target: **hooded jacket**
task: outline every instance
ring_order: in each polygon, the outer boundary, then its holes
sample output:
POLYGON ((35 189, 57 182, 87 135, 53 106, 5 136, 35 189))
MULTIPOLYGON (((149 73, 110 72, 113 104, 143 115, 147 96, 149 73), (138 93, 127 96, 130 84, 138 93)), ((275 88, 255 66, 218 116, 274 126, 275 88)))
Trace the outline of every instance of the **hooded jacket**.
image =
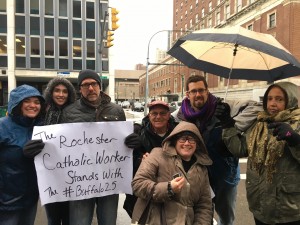
POLYGON ((61 119, 62 111, 65 107, 75 102, 76 98, 76 92, 74 87, 70 81, 64 78, 60 77, 56 77, 49 81, 49 82, 46 89, 45 88, 44 97, 46 102, 47 108, 47 110, 45 118, 45 125, 54 124, 59 124, 61 119), (64 85, 67 89, 68 93, 68 97, 66 103, 61 107, 57 107, 52 98, 54 89, 54 88, 59 85, 64 85))
MULTIPOLYGON (((40 125, 41 121, 40 116, 34 119, 27 118, 22 116, 19 111, 21 102, 25 99, 33 96, 37 97, 41 100, 41 104, 43 104, 44 100, 38 90, 28 85, 21 85, 10 92, 10 99, 8 103, 8 116, 0 118, 0 211, 11 211, 23 209, 32 206, 37 203, 38 197, 38 188, 35 168, 33 159, 25 158, 23 154, 23 147, 28 140, 31 140, 33 128, 36 125, 40 125)), ((40 113, 42 114, 43 106, 40 113)))
MULTIPOLYGON (((285 142, 283 156, 279 157, 275 165, 275 172, 273 175, 271 182, 267 181, 266 175, 267 171, 266 166, 262 166, 259 173, 253 168, 250 165, 250 160, 248 159, 246 176, 247 174, 246 183, 247 198, 250 210, 257 219, 264 223, 269 224, 286 223, 294 221, 300 221, 300 181, 299 177, 300 171, 300 144, 296 145, 292 147, 285 142)), ((249 152, 248 143, 251 141, 250 136, 252 129, 254 129, 258 122, 257 119, 252 126, 244 133, 240 133, 236 128, 232 127, 223 131, 223 140, 232 154, 238 157, 247 157, 249 152)), ((298 87, 290 82, 281 82, 274 84, 281 87, 286 92, 288 99, 286 109, 297 110, 299 94, 298 93, 298 87)), ((266 112, 267 109, 267 98, 269 87, 263 98, 263 107, 266 112)), ((270 136, 272 135, 272 131, 270 131, 265 140, 269 140, 270 136)), ((295 130, 299 133, 300 127, 295 130)), ((259 122, 263 123, 267 122, 259 122)))
POLYGON ((212 218, 212 202, 207 169, 206 166, 212 164, 201 136, 196 126, 187 122, 180 122, 174 129, 168 137, 163 142, 163 147, 153 149, 147 159, 143 160, 132 182, 132 186, 134 194, 139 197, 135 205, 132 219, 132 223, 136 223, 142 219, 142 215, 145 211, 149 201, 149 210, 146 217, 146 224, 152 225, 163 224, 190 225, 195 224, 210 225, 212 218), (181 158, 177 153, 175 148, 172 144, 172 138, 183 131, 189 131, 196 135, 199 139, 199 143, 195 152, 196 161, 186 173, 183 167, 181 158), (167 191, 168 181, 171 181, 175 173, 179 173, 186 178, 186 183, 179 194, 175 194, 174 198, 170 198, 167 191))

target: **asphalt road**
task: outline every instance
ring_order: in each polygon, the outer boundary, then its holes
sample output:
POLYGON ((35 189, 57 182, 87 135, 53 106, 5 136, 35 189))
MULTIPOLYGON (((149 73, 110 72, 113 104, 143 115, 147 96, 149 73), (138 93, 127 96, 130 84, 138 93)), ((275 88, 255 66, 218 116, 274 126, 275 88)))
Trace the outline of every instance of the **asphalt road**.
MULTIPOLYGON (((248 208, 248 204, 246 198, 245 184, 246 162, 245 158, 240 160, 241 172, 241 180, 238 186, 238 193, 236 207, 236 216, 235 225, 253 225, 255 224, 251 213, 248 208)), ((130 219, 126 212, 123 208, 123 203, 125 198, 125 194, 121 194, 119 200, 118 214, 117 221, 117 225, 130 225, 130 219)), ((44 207, 39 206, 38 208, 37 217, 34 225, 47 225, 47 221, 45 213, 44 207)), ((132 120, 139 121, 143 116, 143 112, 132 112, 125 110, 126 117, 132 120)), ((95 216, 94 217, 92 225, 97 225, 97 220, 95 216)))

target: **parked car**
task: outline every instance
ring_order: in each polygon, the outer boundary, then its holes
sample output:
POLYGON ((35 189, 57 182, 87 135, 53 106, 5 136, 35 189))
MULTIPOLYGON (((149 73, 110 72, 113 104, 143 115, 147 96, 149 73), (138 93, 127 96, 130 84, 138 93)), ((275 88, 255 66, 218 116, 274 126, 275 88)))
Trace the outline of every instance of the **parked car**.
POLYGON ((181 101, 174 101, 170 103, 169 102, 170 110, 171 113, 180 108, 182 103, 181 101))
POLYGON ((122 108, 127 109, 131 108, 130 107, 130 102, 128 101, 123 101, 121 104, 122 108))
POLYGON ((135 102, 134 104, 133 102, 132 111, 143 112, 144 110, 144 105, 143 107, 142 103, 138 102, 135 102))

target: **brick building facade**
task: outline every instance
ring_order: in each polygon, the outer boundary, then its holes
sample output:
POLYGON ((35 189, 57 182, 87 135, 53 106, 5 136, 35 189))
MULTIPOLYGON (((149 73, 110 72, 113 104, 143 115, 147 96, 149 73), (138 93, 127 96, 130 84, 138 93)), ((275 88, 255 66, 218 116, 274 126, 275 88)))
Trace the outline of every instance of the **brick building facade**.
MULTIPOLYGON (((173 43, 181 36, 190 31, 214 27, 216 28, 229 27, 239 25, 247 29, 272 35, 300 61, 300 25, 299 21, 300 17, 300 0, 203 0, 173 0, 173 30, 177 30, 172 33, 173 43)), ((225 91, 227 84, 227 79, 222 78, 183 66, 169 65, 160 65, 149 68, 149 98, 159 98, 165 100, 170 100, 165 98, 168 94, 177 95, 180 101, 185 89, 182 85, 187 77, 196 74, 201 74, 205 76, 208 82, 210 91, 221 97, 225 96, 225 91)), ((251 99, 259 101, 268 84, 262 81, 257 81, 235 80, 231 79, 229 83, 228 99, 236 98, 238 92, 242 99, 251 99)), ((140 93, 142 99, 145 94, 145 83, 146 73, 140 79, 140 93)), ((176 64, 180 64, 176 59, 169 57, 165 59, 164 63, 176 64)), ((300 85, 299 77, 287 79, 299 85, 300 85)))

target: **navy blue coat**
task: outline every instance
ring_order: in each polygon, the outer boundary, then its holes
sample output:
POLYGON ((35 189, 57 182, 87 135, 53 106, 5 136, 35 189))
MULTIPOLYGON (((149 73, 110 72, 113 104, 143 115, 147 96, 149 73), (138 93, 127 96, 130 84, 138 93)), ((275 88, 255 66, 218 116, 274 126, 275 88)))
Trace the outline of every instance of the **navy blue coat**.
POLYGON ((25 98, 36 96, 43 100, 43 98, 40 94, 37 89, 27 85, 22 85, 13 90, 10 95, 10 100, 8 104, 8 116, 0 118, 0 211, 11 211, 23 209, 32 206, 37 203, 38 197, 38 188, 35 168, 34 163, 34 159, 29 159, 23 156, 23 147, 27 141, 31 139, 33 128, 33 126, 38 125, 40 121, 39 119, 30 119, 22 116, 14 110, 25 98))

